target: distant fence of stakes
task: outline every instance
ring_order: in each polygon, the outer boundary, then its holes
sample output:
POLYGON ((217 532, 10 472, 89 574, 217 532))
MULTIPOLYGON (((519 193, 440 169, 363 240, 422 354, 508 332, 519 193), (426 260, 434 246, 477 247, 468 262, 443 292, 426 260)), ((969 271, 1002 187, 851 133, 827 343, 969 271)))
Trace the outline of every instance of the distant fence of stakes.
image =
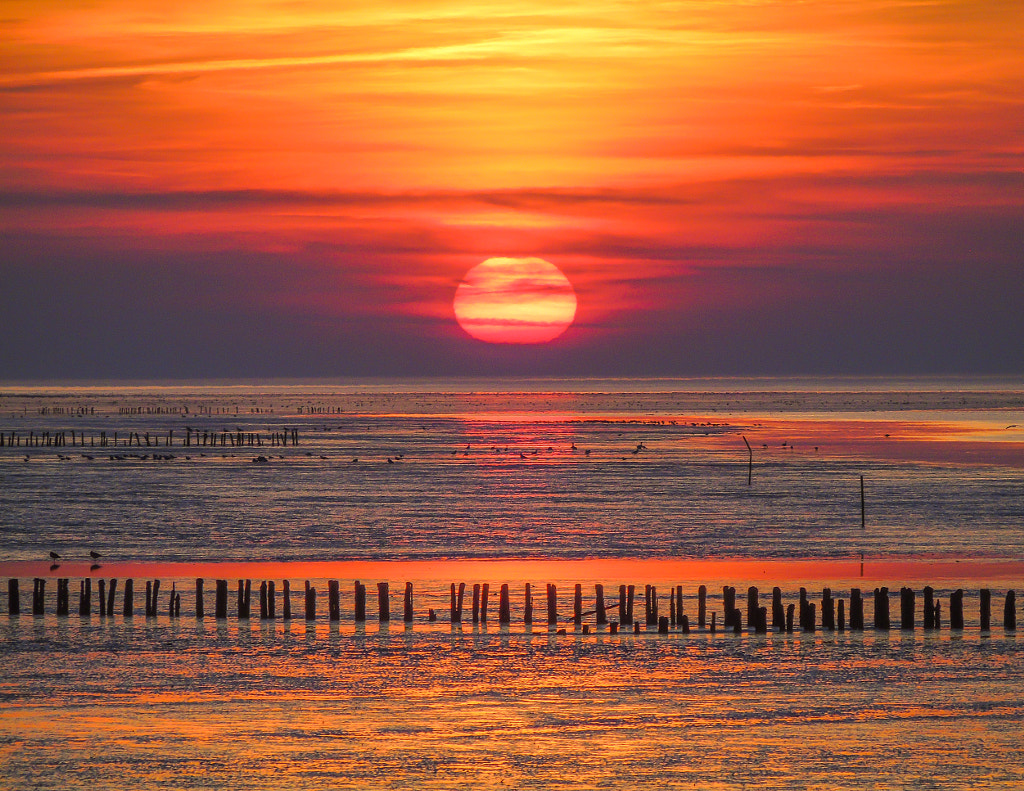
POLYGON ((17 448, 143 448, 175 447, 188 448, 239 447, 281 447, 298 445, 300 440, 298 427, 282 427, 276 430, 251 431, 240 429, 226 430, 199 430, 186 427, 183 433, 179 428, 177 439, 173 429, 164 431, 133 431, 123 432, 61 430, 57 431, 30 431, 0 430, 0 447, 17 448))
MULTIPOLYGON (((514 620, 524 626, 554 633, 617 634, 621 632, 669 634, 863 632, 913 632, 920 626, 925 632, 977 630, 984 633, 996 628, 1015 633, 1017 623, 1015 590, 1002 592, 1002 617, 993 620, 993 592, 986 587, 977 591, 977 621, 965 623, 963 589, 950 590, 944 602, 930 585, 919 591, 902 586, 897 599, 886 586, 868 592, 852 587, 845 599, 826 587, 813 598, 806 587, 801 587, 794 601, 784 602, 782 588, 773 587, 769 602, 754 585, 746 590, 745 611, 737 606, 737 588, 725 584, 719 595, 710 596, 706 585, 699 585, 695 595, 684 596, 683 585, 670 586, 664 595, 654 586, 618 585, 617 596, 606 598, 604 584, 595 584, 592 596, 585 598, 582 583, 573 586, 571 608, 561 609, 556 584, 545 586, 543 615, 538 618, 531 583, 525 583, 514 620), (637 598, 643 598, 644 616, 636 617, 634 607, 637 598), (892 619, 892 602, 898 602, 898 620, 892 619), (870 597, 871 618, 864 617, 870 597)), ((79 617, 131 619, 142 613, 146 619, 182 619, 182 595, 175 581, 161 594, 161 580, 147 580, 136 610, 135 579, 123 580, 88 577, 77 579, 79 617)), ((196 578, 191 612, 184 617, 244 622, 256 617, 252 609, 253 580, 237 579, 231 596, 229 579, 215 579, 212 614, 208 607, 205 579, 196 578)), ((279 591, 275 580, 262 580, 258 586, 258 618, 262 621, 318 620, 318 590, 307 580, 299 590, 299 606, 295 608, 291 581, 283 580, 279 591)), ((447 619, 454 629, 467 621, 484 628, 494 622, 490 583, 474 583, 467 598, 467 582, 450 583, 447 619)), ((331 623, 350 621, 359 627, 368 621, 367 586, 358 580, 344 603, 339 580, 326 580, 326 620, 331 623)), ((33 578, 30 607, 23 614, 70 616, 72 578, 33 578)), ((418 622, 443 622, 434 606, 416 612, 413 583, 407 581, 400 595, 402 620, 408 629, 418 622)), ((392 620, 392 595, 389 581, 376 584, 376 621, 383 626, 392 620)), ((498 586, 497 626, 510 627, 513 623, 513 601, 509 583, 498 586)), ((23 615, 20 579, 9 578, 7 588, 7 612, 10 617, 23 615)), ((444 600, 444 591, 434 591, 432 601, 444 600)))

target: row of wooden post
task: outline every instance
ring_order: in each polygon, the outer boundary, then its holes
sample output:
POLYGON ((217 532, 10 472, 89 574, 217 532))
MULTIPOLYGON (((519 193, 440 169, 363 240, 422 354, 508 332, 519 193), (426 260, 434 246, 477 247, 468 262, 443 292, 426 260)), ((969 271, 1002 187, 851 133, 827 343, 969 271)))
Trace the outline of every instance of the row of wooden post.
MULTIPOLYGON (((820 622, 816 603, 809 600, 806 587, 799 590, 798 614, 794 603, 783 609, 781 588, 772 590, 771 629, 778 632, 815 631, 819 622, 824 631, 864 631, 864 600, 860 588, 851 589, 848 620, 845 600, 833 598, 830 588, 822 590, 820 622)), ((606 603, 603 584, 595 585, 595 609, 584 612, 582 585, 574 585, 572 623, 581 625, 585 616, 594 615, 597 626, 608 626, 614 634, 620 626, 640 631, 640 623, 634 621, 635 585, 619 585, 618 602, 606 603), (617 608, 619 619, 610 622, 607 613, 617 608)), ((647 585, 645 589, 645 625, 666 633, 672 627, 688 633, 691 625, 683 610, 683 589, 680 584, 669 591, 669 616, 660 616, 657 587, 647 585)), ((747 591, 746 628, 759 634, 768 632, 768 607, 761 607, 758 588, 751 586, 747 591)), ((891 627, 889 589, 884 587, 873 590, 873 629, 887 632, 891 627)), ((743 625, 734 587, 723 586, 723 629, 741 633, 743 625)), ((489 622, 490 585, 473 584, 471 617, 473 624, 489 622)), ((916 592, 906 586, 900 590, 900 630, 913 631, 916 626, 916 592)), ((941 629, 942 610, 931 586, 923 589, 923 629, 941 629)), ((277 618, 277 593, 274 581, 262 581, 259 590, 260 619, 272 620, 277 618)), ((98 615, 113 617, 117 579, 97 580, 98 615)), ((948 628, 959 631, 964 628, 963 589, 949 595, 948 628)), ((450 623, 462 623, 466 583, 450 584, 450 623)), ((698 588, 697 627, 717 631, 717 612, 707 617, 707 587, 702 585, 698 588)), ((238 580, 235 613, 240 620, 251 616, 251 580, 238 580)), ((341 621, 340 585, 337 580, 328 580, 328 620, 341 621)), ((216 580, 214 617, 228 618, 228 580, 216 580)), ((367 621, 366 586, 357 580, 354 586, 354 620, 358 623, 367 621)), ((378 622, 391 620, 389 582, 377 583, 378 622)), ((60 578, 57 582, 56 615, 69 615, 70 579, 60 578)), ((160 580, 146 581, 145 616, 157 617, 160 580)), ((80 580, 79 615, 92 615, 93 579, 80 580)), ((504 584, 499 589, 498 624, 511 623, 510 585, 504 584)), ((1005 630, 1016 630, 1016 593, 1010 589, 1005 597, 1003 623, 1005 630)), ((991 628, 991 590, 979 591, 980 627, 983 632, 991 628)), ((550 627, 559 624, 556 585, 546 585, 547 623, 550 627)), ((32 614, 44 614, 46 579, 33 579, 32 614)), ((306 580, 303 599, 305 620, 315 620, 317 591, 306 580)), ((121 610, 124 617, 134 616, 134 580, 124 581, 121 610)), ((19 579, 8 579, 8 614, 20 614, 19 579)), ((406 582, 403 603, 403 622, 414 621, 413 585, 406 582)), ((523 622, 530 626, 535 618, 531 584, 525 584, 523 622)), ((205 618, 204 579, 195 581, 195 618, 205 618)), ((283 580, 282 619, 292 619, 290 581, 283 580)), ((181 597, 173 584, 167 609, 169 617, 180 617, 181 597)), ((436 621, 436 613, 430 608, 427 620, 436 621)))

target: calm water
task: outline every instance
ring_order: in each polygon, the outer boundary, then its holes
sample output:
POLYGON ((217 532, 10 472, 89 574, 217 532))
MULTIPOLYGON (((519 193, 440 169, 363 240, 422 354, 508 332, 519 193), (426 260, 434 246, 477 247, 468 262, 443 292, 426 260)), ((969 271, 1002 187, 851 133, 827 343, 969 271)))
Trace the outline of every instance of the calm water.
MULTIPOLYGON (((78 618, 75 578, 69 619, 52 614, 53 581, 44 617, 0 615, 0 788, 487 788, 1016 788, 1024 784, 1023 649, 1014 632, 977 629, 977 587, 1024 588, 1024 581, 971 578, 936 585, 944 607, 953 586, 967 589, 966 632, 667 635, 553 634, 520 623, 522 581, 559 583, 686 583, 686 611, 693 616, 696 579, 623 576, 603 559, 868 558, 868 562, 919 558, 1024 560, 1024 390, 1014 382, 604 382, 592 383, 517 382, 513 390, 485 382, 426 387, 421 383, 184 387, 6 388, 0 398, 0 429, 6 436, 74 431, 87 442, 117 432, 121 446, 0 447, 0 561, 22 578, 22 613, 33 576, 84 575, 90 549, 104 556, 95 577, 135 562, 285 561, 300 587, 306 561, 421 560, 438 565, 436 578, 417 579, 417 623, 354 627, 349 617, 352 579, 342 579, 345 616, 340 626, 306 623, 168 620, 163 596, 173 580, 183 594, 183 615, 192 607, 191 574, 163 580, 160 618, 78 618), (513 628, 447 624, 447 582, 492 582, 492 620, 499 582, 514 582, 513 628), (209 434, 298 431, 298 446, 181 446, 188 428, 209 434), (531 561, 586 558, 587 575, 536 578, 531 561), (502 559, 501 576, 459 576, 460 564, 476 558, 502 559), (865 476, 867 525, 861 529, 860 477, 865 476), (753 484, 749 486, 745 436, 754 450, 753 484), (64 567, 48 570, 51 549, 65 556, 64 567), (437 608, 441 620, 427 623, 425 607, 437 608), (138 431, 143 446, 122 444, 138 431)), ((799 585, 831 585, 845 598, 853 581, 822 575, 778 581, 791 602, 799 585)), ((719 611, 721 585, 751 581, 726 575, 705 579, 719 611)), ((401 573, 389 578, 399 612, 401 573)))

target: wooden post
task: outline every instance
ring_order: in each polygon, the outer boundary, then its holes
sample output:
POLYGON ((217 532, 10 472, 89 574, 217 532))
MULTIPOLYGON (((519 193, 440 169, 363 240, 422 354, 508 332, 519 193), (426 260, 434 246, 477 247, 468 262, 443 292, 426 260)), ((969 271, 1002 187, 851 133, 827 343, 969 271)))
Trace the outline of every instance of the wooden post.
POLYGON ((268 618, 272 620, 276 618, 276 599, 275 582, 272 580, 268 582, 268 618))
POLYGON ((658 624, 658 634, 668 634, 669 630, 669 619, 663 616, 659 617, 658 624))
POLYGON ((354 610, 354 619, 356 623, 364 623, 366 620, 366 588, 361 582, 357 580, 354 585, 354 595, 355 599, 354 610))
POLYGON ((580 625, 582 622, 582 587, 580 583, 576 583, 574 590, 573 621, 575 625, 580 625))
POLYGON ((863 606, 863 600, 860 588, 851 588, 850 611, 850 629, 856 631, 863 631, 864 627, 863 606))
POLYGON ((698 624, 700 628, 704 628, 706 625, 706 602, 707 590, 705 585, 700 585, 698 591, 698 624))
POLYGON ((557 592, 555 584, 547 583, 547 620, 549 628, 557 625, 557 592))
POLYGON ((750 445, 745 436, 741 436, 747 448, 748 452, 748 486, 752 486, 752 466, 753 462, 752 455, 752 449, 750 445))
MULTIPOLYGON (((901 631, 913 631, 915 628, 915 593, 910 587, 901 587, 901 631)), ((927 619, 930 621, 930 612, 927 619)))
POLYGON ((316 620, 316 590, 310 584, 307 579, 305 582, 305 619, 307 622, 316 620))
POLYGON ((63 578, 58 578, 57 583, 56 608, 56 615, 61 616, 66 616, 68 613, 68 607, 66 598, 67 580, 63 578))
POLYGON ((339 584, 338 580, 328 580, 329 612, 329 621, 336 622, 340 621, 340 603, 339 584))
POLYGON ((44 601, 45 579, 39 578, 33 578, 33 588, 32 609, 33 615, 44 615, 44 601))
POLYGON ((680 617, 680 625, 682 633, 686 635, 690 633, 689 621, 687 616, 685 614, 680 617))
POLYGON ((964 630, 963 607, 963 597, 964 593, 961 588, 951 594, 950 601, 950 629, 955 630, 964 630))
POLYGON ((533 603, 530 583, 526 583, 525 586, 524 611, 524 625, 532 625, 533 613, 533 603))
POLYGON ((20 615, 20 605, 19 580, 15 578, 8 579, 8 609, 9 615, 20 615))
POLYGON ((170 594, 169 601, 169 618, 172 619, 175 617, 175 603, 177 596, 176 587, 176 583, 172 581, 172 590, 170 594))
POLYGON ((766 634, 768 629, 767 626, 767 607, 759 607, 755 627, 755 632, 761 634, 766 634))
POLYGON ((283 620, 291 620, 291 600, 290 581, 286 579, 282 582, 283 588, 283 615, 282 613, 283 620))
POLYGON ((106 595, 105 580, 101 578, 97 581, 98 589, 98 596, 99 604, 98 613, 102 619, 106 617, 106 595))
POLYGON ((499 624, 510 624, 510 609, 509 588, 508 584, 502 584, 499 597, 499 624))
POLYGON ((634 585, 627 585, 626 596, 627 620, 622 620, 623 625, 630 625, 634 623, 634 609, 635 587, 634 585))
POLYGON ((215 601, 215 616, 218 620, 227 619, 228 581, 221 579, 216 580, 215 601))
POLYGON ((153 616, 154 612, 154 600, 151 581, 147 580, 146 582, 145 615, 148 618, 153 616))
POLYGON ((408 624, 413 622, 413 586, 411 582, 407 582, 405 587, 404 602, 404 609, 403 616, 404 622, 408 624))
POLYGON ((200 620, 204 619, 204 590, 204 580, 201 578, 196 578, 195 582, 196 594, 196 602, 195 607, 196 619, 200 620))
POLYGON ((1004 630, 1009 631, 1016 631, 1015 590, 1009 590, 1006 595, 1004 607, 1004 630))
POLYGON ((746 616, 748 629, 756 629, 759 609, 760 609, 759 600, 759 593, 758 588, 754 586, 749 586, 747 594, 747 612, 746 616))
POLYGON ((460 582, 458 587, 457 604, 457 608, 458 622, 462 623, 462 619, 464 610, 464 602, 466 586, 465 582, 460 582))
POLYGON ((655 586, 649 585, 645 585, 645 625, 652 626, 656 626, 658 622, 657 595, 655 586))
POLYGON ((683 617, 683 592, 682 585, 677 585, 675 591, 676 609, 676 619, 677 625, 681 625, 683 617))
POLYGON ((782 602, 782 596, 781 587, 775 586, 772 592, 772 631, 785 632, 785 614, 782 602))
POLYGON ((788 606, 786 612, 786 633, 792 633, 794 629, 794 619, 795 605, 791 603, 788 606))
POLYGON ((460 621, 460 615, 457 610, 456 601, 456 586, 454 582, 450 585, 450 620, 453 624, 460 621))
POLYGON ((891 623, 890 618, 890 611, 889 592, 887 587, 876 588, 874 594, 875 618, 874 627, 876 630, 889 631, 891 623))
POLYGON ((248 617, 245 613, 244 594, 244 581, 240 579, 237 582, 237 599, 236 610, 238 620, 248 617))
POLYGON ((845 631, 846 626, 845 611, 845 600, 839 599, 836 606, 837 608, 837 629, 841 632, 845 631))
POLYGON ((480 597, 481 587, 479 583, 474 583, 472 591, 472 623, 477 624, 479 621, 480 597))
POLYGON ((732 625, 733 613, 736 608, 735 603, 736 592, 734 587, 730 586, 723 586, 723 603, 724 615, 723 628, 728 628, 732 625))
POLYGON ((91 617, 91 590, 92 582, 91 578, 84 578, 80 584, 80 592, 79 613, 80 617, 91 617))
POLYGON ((134 614, 133 591, 134 586, 133 579, 126 579, 124 588, 123 617, 133 617, 134 614))
POLYGON ((380 582, 377 584, 378 590, 378 623, 390 622, 390 607, 389 586, 389 582, 380 582))
POLYGON ((932 586, 925 586, 923 590, 923 597, 924 601, 923 608, 923 630, 929 630, 935 629, 934 618, 934 594, 932 586))
POLYGON ((604 599, 604 589, 603 584, 595 584, 595 598, 596 620, 597 625, 606 625, 608 622, 604 599))
POLYGON ((485 583, 482 585, 481 598, 481 620, 483 623, 487 623, 487 615, 489 592, 489 583, 485 583))
POLYGON ((670 627, 675 627, 677 621, 676 617, 675 598, 674 593, 670 588, 669 605, 669 621, 670 627))
POLYGON ((268 609, 267 586, 267 582, 265 581, 261 581, 260 590, 260 620, 267 620, 269 615, 268 609))
POLYGON ((821 624, 823 629, 829 631, 835 631, 835 602, 830 588, 827 587, 823 589, 822 602, 821 624))
POLYGON ((991 598, 991 591, 988 589, 982 589, 979 591, 980 607, 980 627, 981 631, 990 631, 991 598))
POLYGON ((107 597, 107 617, 113 617, 114 613, 115 594, 117 585, 117 580, 113 577, 110 581, 107 597))
POLYGON ((629 625, 627 603, 627 589, 626 585, 619 585, 619 620, 623 626, 629 625))

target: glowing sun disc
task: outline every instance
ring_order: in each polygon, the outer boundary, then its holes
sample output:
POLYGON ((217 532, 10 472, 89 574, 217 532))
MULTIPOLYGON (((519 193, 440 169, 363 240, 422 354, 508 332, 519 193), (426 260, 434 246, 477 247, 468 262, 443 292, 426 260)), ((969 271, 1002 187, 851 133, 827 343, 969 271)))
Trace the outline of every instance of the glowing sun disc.
POLYGON ((456 290, 453 306, 457 322, 472 337, 490 343, 532 344, 549 342, 560 336, 574 321, 577 305, 576 295, 569 280, 556 266, 540 258, 490 258, 470 269, 456 290))

